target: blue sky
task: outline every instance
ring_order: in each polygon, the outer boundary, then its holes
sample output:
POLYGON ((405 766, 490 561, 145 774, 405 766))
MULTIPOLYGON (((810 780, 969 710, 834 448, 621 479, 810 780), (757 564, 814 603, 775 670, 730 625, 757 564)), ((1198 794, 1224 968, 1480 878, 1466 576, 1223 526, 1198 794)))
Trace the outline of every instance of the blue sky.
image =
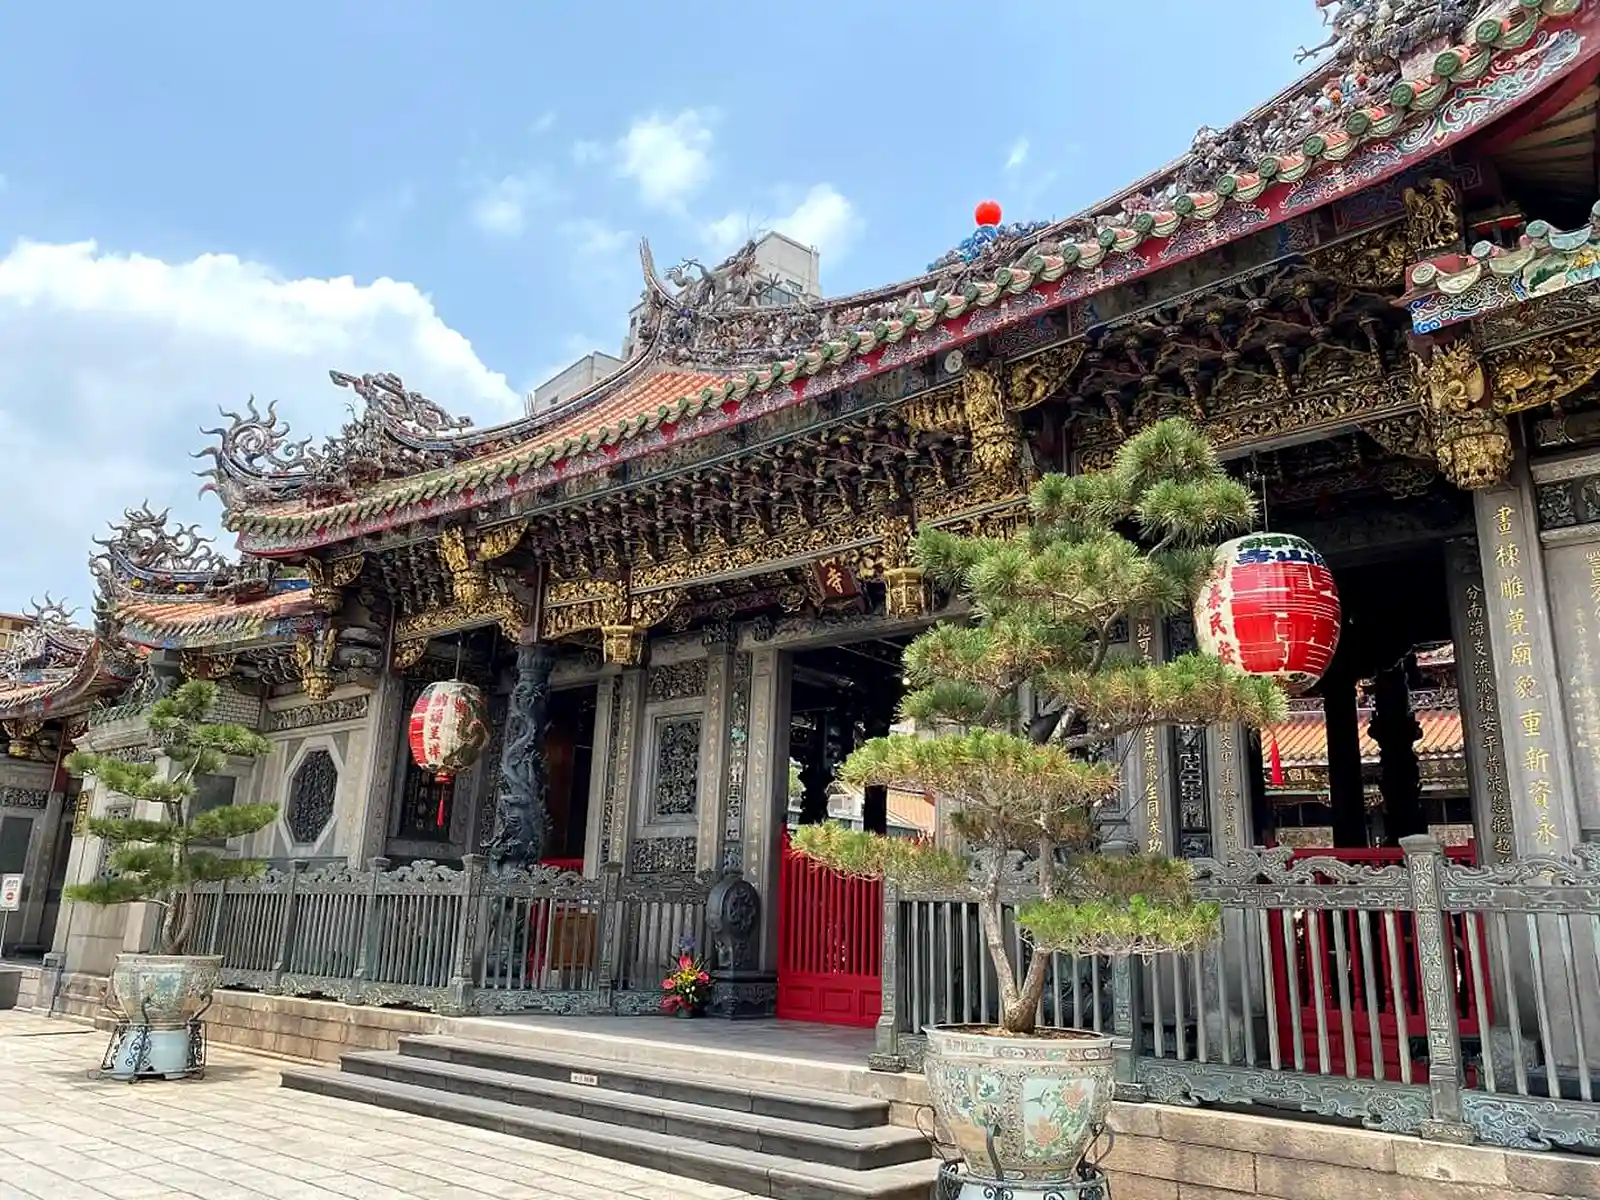
POLYGON ((343 395, 326 384, 325 369, 396 370, 451 408, 490 421, 514 414, 519 394, 589 347, 615 351, 639 284, 635 243, 648 235, 660 261, 712 256, 748 232, 775 226, 819 244, 830 294, 909 277, 968 232, 976 200, 998 198, 1010 219, 1064 216, 1182 153, 1200 124, 1226 125, 1295 77, 1294 49, 1322 36, 1313 0, 955 5, 539 4, 288 0, 264 10, 179 0, 143 6, 82 0, 74 5, 8 4, 0 26, 0 250, 0 476, 10 480, 14 555, 0 565, 0 609, 50 590, 87 602, 86 540, 122 507, 148 497, 194 520, 215 520, 185 472, 216 407, 276 397, 299 432, 324 434, 342 419, 343 395))

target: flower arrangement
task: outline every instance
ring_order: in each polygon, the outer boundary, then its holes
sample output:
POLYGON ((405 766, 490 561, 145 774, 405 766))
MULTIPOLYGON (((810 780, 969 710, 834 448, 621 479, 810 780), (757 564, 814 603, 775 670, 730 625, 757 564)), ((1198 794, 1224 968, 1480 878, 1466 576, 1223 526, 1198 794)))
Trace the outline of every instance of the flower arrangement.
POLYGON ((678 957, 675 969, 662 982, 662 989, 665 994, 662 1004, 663 1011, 679 1016, 693 1016, 702 1008, 708 999, 711 979, 702 962, 686 949, 678 957))

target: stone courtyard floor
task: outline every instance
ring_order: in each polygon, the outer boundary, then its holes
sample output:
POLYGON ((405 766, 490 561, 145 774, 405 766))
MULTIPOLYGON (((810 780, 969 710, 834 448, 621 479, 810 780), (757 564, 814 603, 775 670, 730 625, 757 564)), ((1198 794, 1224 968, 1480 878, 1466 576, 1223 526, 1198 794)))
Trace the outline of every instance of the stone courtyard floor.
POLYGON ((0 1200, 157 1200, 256 1200, 389 1200, 519 1200, 543 1197, 603 1200, 751 1200, 745 1194, 522 1139, 279 1088, 277 1061, 213 1048, 205 1080, 176 1083, 117 1084, 94 1076, 107 1036, 73 1021, 0 1011, 0 1200))

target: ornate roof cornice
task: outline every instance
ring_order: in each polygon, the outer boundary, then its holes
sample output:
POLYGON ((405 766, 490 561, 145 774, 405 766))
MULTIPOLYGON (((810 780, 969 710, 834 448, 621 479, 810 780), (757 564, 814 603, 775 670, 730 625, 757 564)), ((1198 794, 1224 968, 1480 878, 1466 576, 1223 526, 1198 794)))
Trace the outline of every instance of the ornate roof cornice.
POLYGON ((1432 257, 1412 265, 1407 271, 1408 291, 1401 301, 1410 313, 1414 334, 1432 334, 1450 325, 1600 280, 1600 201, 1595 202, 1588 223, 1570 231, 1557 231, 1548 221, 1530 221, 1515 247, 1501 247, 1485 240, 1474 244, 1468 254, 1451 253, 1432 257))
MULTIPOLYGON (((1190 155, 1115 199, 1117 211, 1013 230, 915 280, 821 304, 754 310, 743 303, 749 247, 698 279, 677 268, 661 280, 645 247, 648 342, 640 356, 588 393, 549 415, 421 441, 382 403, 365 418, 397 448, 427 453, 431 466, 392 464, 369 483, 354 483, 345 459, 320 475, 296 467, 320 453, 289 443, 287 431, 244 420, 214 450, 213 482, 229 506, 226 522, 252 550, 272 554, 336 543, 355 534, 441 514, 580 472, 603 469, 621 455, 714 429, 775 406, 812 398, 1185 260, 1373 185, 1496 119, 1596 52, 1591 26, 1596 0, 1506 0, 1489 6, 1468 30, 1461 4, 1432 5, 1458 39, 1436 53, 1420 51, 1409 40, 1422 35, 1416 2, 1390 3, 1399 14, 1365 41, 1348 31, 1336 45, 1335 61, 1222 135, 1204 131, 1190 155), (250 490, 248 472, 225 467, 252 438, 268 467, 275 453, 289 468, 250 490), (630 406, 625 402, 668 366, 693 368, 693 386, 630 406), (734 361, 814 328, 815 339, 761 365, 734 361), (1351 72, 1361 54, 1386 47, 1409 56, 1351 72), (730 350, 713 338, 742 328, 730 350)), ((1339 29, 1353 31, 1364 6, 1348 3, 1339 10, 1339 29)))
POLYGON ((72 612, 48 597, 43 605, 35 604, 24 616, 29 623, 14 635, 12 643, 0 658, 0 721, 40 720, 67 714, 87 706, 97 696, 122 689, 137 673, 140 659, 122 641, 103 641, 91 631, 72 624, 72 612))
POLYGON ((127 511, 106 537, 95 540, 100 549, 89 564, 99 586, 96 609, 100 635, 147 648, 194 648, 224 643, 285 641, 303 632, 307 622, 338 607, 338 591, 359 572, 359 559, 339 560, 325 566, 316 560, 299 569, 247 554, 237 564, 221 557, 197 526, 171 522, 166 511, 153 512, 147 504, 127 511))

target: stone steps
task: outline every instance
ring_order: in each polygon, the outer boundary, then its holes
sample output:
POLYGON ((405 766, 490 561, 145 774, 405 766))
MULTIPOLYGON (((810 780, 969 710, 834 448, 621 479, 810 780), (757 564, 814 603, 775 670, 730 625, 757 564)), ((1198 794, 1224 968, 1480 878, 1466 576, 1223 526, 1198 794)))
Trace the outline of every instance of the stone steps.
POLYGON ((811 1200, 928 1200, 938 1170, 927 1143, 916 1132, 888 1125, 888 1105, 879 1100, 750 1084, 735 1079, 450 1038, 404 1038, 397 1052, 345 1055, 339 1072, 291 1069, 282 1073, 284 1086, 520 1136, 763 1196, 811 1200))
POLYGON ((672 1069, 555 1051, 530 1051, 511 1046, 444 1036, 403 1037, 398 1043, 400 1057, 449 1063, 569 1084, 578 1076, 588 1088, 736 1111, 819 1126, 856 1130, 882 1127, 888 1123, 889 1105, 883 1100, 796 1088, 774 1089, 766 1083, 683 1070, 683 1054, 672 1069))

